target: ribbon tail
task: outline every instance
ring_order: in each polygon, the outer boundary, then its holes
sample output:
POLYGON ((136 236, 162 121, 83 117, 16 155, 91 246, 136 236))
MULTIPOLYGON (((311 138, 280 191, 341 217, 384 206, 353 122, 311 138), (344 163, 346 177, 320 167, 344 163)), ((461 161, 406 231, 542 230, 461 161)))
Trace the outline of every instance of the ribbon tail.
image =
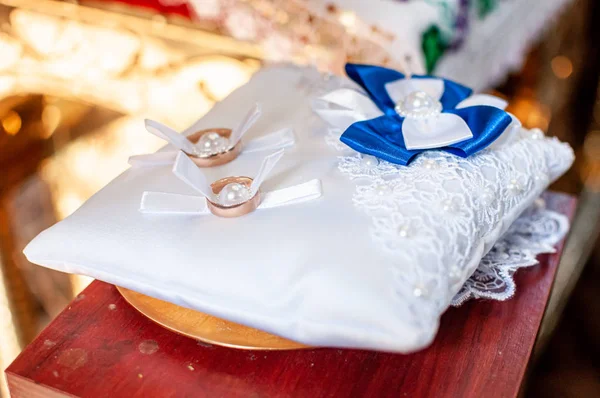
POLYGON ((474 106, 470 107, 446 111, 460 117, 466 122, 473 134, 473 138, 445 147, 444 150, 461 157, 467 157, 484 149, 490 145, 502 135, 512 123, 512 119, 510 115, 501 109, 490 106, 474 106))
POLYGON ((210 214, 207 204, 206 199, 202 197, 168 193, 144 191, 139 210, 141 213, 150 214, 199 215, 210 214))
POLYGON ((342 135, 340 140, 353 149, 364 154, 368 154, 395 164, 408 165, 413 158, 422 151, 413 151, 406 149, 402 133, 402 129, 403 119, 383 116, 378 118, 355 123, 346 130, 342 135))
POLYGON ((322 196, 322 191, 321 180, 316 179, 298 185, 269 192, 263 194, 261 203, 257 209, 265 209, 291 205, 314 200, 322 196))
POLYGON ((281 149, 295 145, 295 136, 292 128, 285 128, 284 129, 278 130, 272 133, 244 142, 243 153, 250 153, 262 151, 268 151, 281 149))
POLYGON ((131 156, 128 160, 129 164, 134 167, 153 167, 158 166, 171 165, 174 163, 177 153, 176 151, 166 151, 164 152, 158 152, 150 154, 131 156))

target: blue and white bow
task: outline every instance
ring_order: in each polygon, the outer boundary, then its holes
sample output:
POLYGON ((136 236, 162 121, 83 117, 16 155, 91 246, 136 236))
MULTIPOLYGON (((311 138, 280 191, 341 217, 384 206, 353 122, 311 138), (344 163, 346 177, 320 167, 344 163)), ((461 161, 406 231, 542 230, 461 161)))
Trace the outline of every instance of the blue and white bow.
MULTIPOLYGON (((315 112, 335 127, 345 130, 340 140, 358 152, 375 156, 396 164, 407 165, 418 154, 429 149, 441 149, 463 157, 467 157, 487 147, 499 138, 513 122, 513 117, 503 109, 508 105, 503 99, 484 94, 472 95, 472 90, 449 80, 428 76, 406 76, 398 71, 370 65, 346 64, 347 75, 365 90, 366 95, 354 89, 345 88, 334 91, 320 98, 313 105, 315 112)), ((516 118, 515 125, 520 125, 516 118)))

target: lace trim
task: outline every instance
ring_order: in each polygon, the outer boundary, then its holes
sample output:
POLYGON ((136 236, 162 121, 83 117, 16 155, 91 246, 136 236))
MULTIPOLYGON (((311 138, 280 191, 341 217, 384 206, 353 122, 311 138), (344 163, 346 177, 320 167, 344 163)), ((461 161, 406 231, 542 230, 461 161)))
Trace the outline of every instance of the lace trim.
MULTIPOLYGON (((556 140, 541 138, 524 129, 519 140, 500 149, 485 151, 466 159, 441 151, 424 152, 408 167, 395 165, 370 156, 355 154, 339 157, 338 169, 358 183, 352 202, 373 218, 371 236, 399 265, 393 270, 397 278, 399 298, 404 302, 413 302, 413 323, 425 329, 448 305, 460 305, 473 297, 506 300, 514 295, 515 288, 512 276, 516 269, 536 264, 535 254, 553 251, 552 245, 560 240, 568 228, 568 221, 560 215, 547 210, 526 211, 522 218, 516 218, 527 204, 538 198, 552 180, 567 169, 572 160, 572 151, 556 140), (477 246, 501 232, 501 226, 517 219, 477 266, 468 259, 479 257, 481 252, 477 246), (407 265, 418 263, 418 267, 407 265)), ((338 132, 330 131, 326 136, 326 141, 331 143, 338 132)))
POLYGON ((472 299, 484 298, 499 301, 504 301, 513 297, 517 291, 513 275, 521 268, 530 267, 538 264, 536 257, 541 254, 550 253, 555 253, 554 246, 564 238, 569 229, 569 219, 563 215, 545 208, 544 200, 540 198, 537 202, 515 221, 505 235, 501 238, 481 261, 476 271, 466 282, 453 299, 451 305, 457 307, 472 299))

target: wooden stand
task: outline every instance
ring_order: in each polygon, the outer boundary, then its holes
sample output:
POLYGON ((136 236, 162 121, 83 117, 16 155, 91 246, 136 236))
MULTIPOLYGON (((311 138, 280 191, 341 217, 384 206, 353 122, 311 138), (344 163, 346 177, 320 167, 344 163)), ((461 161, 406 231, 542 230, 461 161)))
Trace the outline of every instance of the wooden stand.
MULTIPOLYGON (((315 349, 291 351, 246 351, 209 345, 174 333, 154 323, 131 307, 113 286, 97 281, 87 289, 30 344, 6 371, 12 397, 248 397, 403 397, 516 397, 519 391, 549 295, 562 249, 562 242, 556 254, 540 256, 540 265, 518 271, 516 278, 518 289, 517 296, 507 302, 472 301, 459 308, 452 308, 443 315, 437 338, 429 348, 411 355, 402 355, 343 349, 315 349)), ((566 195, 550 194, 546 196, 547 206, 572 218, 577 200, 566 195)))

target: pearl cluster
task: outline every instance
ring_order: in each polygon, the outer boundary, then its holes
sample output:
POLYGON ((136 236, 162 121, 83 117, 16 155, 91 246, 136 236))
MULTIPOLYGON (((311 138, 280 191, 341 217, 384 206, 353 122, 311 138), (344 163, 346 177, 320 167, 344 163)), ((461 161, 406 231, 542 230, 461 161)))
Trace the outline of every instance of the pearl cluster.
POLYGON ((202 157, 207 157, 216 155, 228 151, 230 148, 230 144, 228 138, 224 137, 216 132, 212 131, 204 134, 202 136, 197 143, 196 147, 198 151, 198 155, 202 157))
POLYGON ((217 198, 220 205, 224 207, 230 207, 238 205, 251 199, 251 194, 249 188, 245 185, 240 183, 234 182, 226 185, 219 193, 217 198))
POLYGON ((414 91, 405 97, 401 102, 396 105, 395 109, 399 116, 416 119, 425 119, 439 115, 442 110, 442 106, 441 102, 431 97, 430 95, 423 91, 414 91))

